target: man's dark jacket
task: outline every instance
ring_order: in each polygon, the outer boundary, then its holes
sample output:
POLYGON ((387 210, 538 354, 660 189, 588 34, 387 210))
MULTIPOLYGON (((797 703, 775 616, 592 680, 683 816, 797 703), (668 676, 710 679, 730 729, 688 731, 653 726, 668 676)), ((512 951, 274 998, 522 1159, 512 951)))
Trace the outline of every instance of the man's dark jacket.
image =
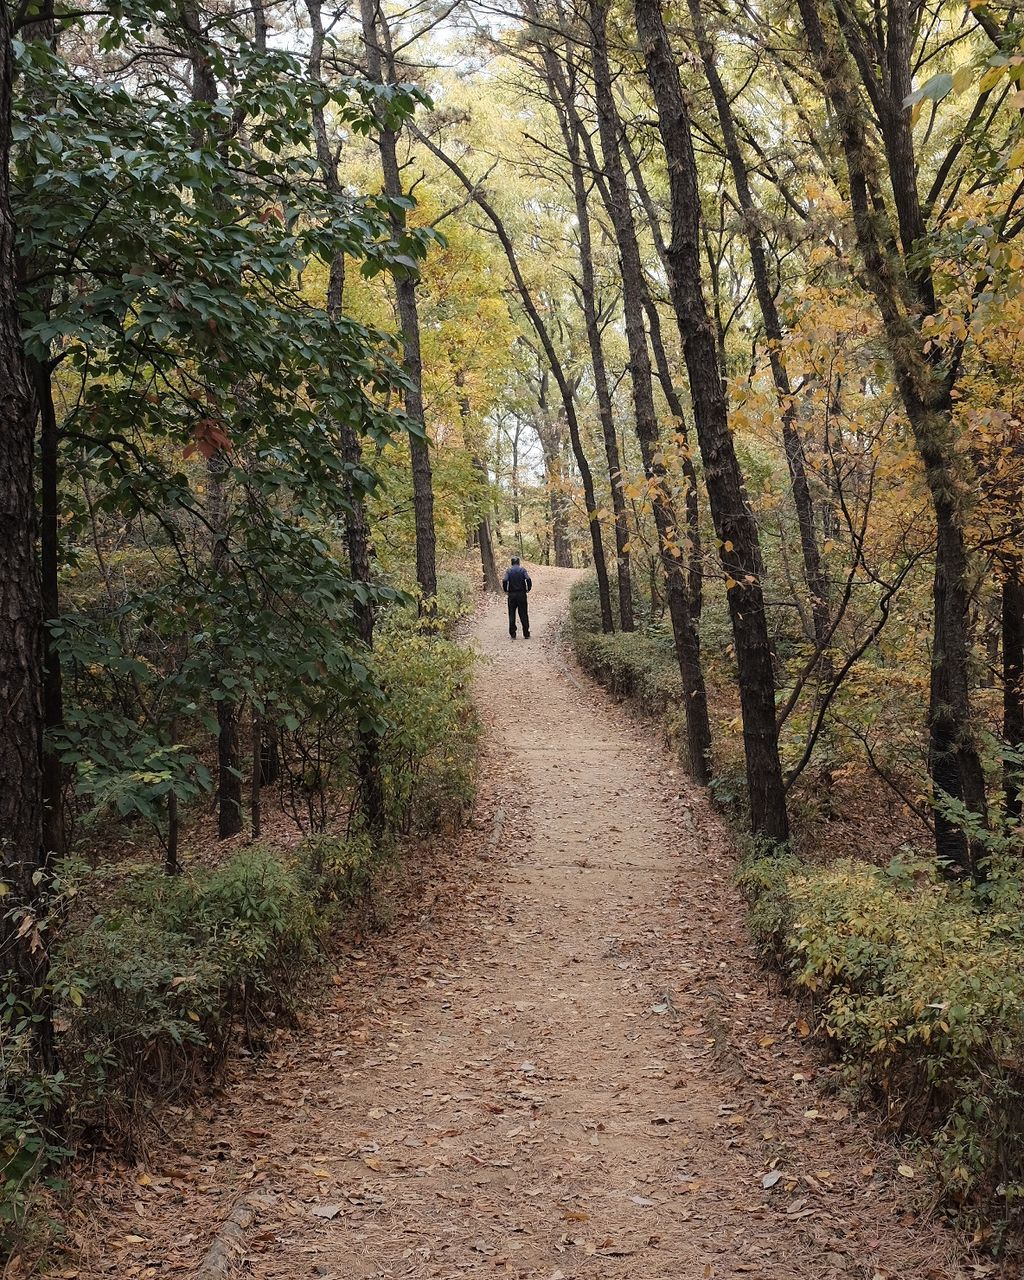
POLYGON ((532 588, 532 582, 525 568, 520 565, 513 565, 506 572, 503 579, 503 590, 510 595, 526 595, 532 588))

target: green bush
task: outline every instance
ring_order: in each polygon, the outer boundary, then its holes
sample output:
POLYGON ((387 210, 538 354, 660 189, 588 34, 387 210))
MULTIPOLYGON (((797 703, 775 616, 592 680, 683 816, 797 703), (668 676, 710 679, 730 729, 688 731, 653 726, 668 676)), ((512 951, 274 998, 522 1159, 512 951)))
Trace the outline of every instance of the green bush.
POLYGON ((420 834, 459 827, 474 795, 476 747, 479 729, 469 689, 473 657, 469 650, 442 636, 399 625, 381 627, 374 656, 375 672, 386 694, 385 727, 379 739, 386 827, 400 834, 420 834))
POLYGON ((66 1116, 70 1133, 100 1133, 131 1145, 138 1135, 140 1121, 153 1104, 190 1090, 217 1067, 237 1033, 248 1036, 292 1009, 297 978, 316 952, 314 902, 295 872, 267 850, 258 847, 241 853, 219 868, 169 879, 149 868, 134 868, 106 895, 102 910, 80 931, 70 933, 55 950, 52 975, 55 990, 72 993, 57 1009, 58 1052, 74 1094, 66 1116))
POLYGON ((382 864, 391 856, 393 849, 385 837, 375 837, 366 832, 342 837, 322 833, 308 836, 298 848, 299 872, 302 882, 319 906, 328 909, 349 909, 365 907, 368 903, 376 874, 382 864))
POLYGON ((900 1131, 927 1139, 931 1159, 948 1195, 1008 1224, 1017 1220, 1024 1189, 1024 921, 1019 910, 1020 882, 1012 875, 999 876, 982 897, 971 885, 941 879, 930 861, 895 860, 887 869, 844 860, 823 868, 803 868, 791 858, 762 858, 746 863, 739 877, 752 902, 751 925, 760 947, 782 961, 795 987, 811 995, 820 1027, 842 1055, 848 1077, 883 1098, 889 1119, 900 1131))
POLYGON ((602 633, 595 580, 586 579, 574 586, 571 594, 568 632, 577 660, 582 668, 602 685, 618 696, 635 699, 646 712, 660 715, 677 706, 681 699, 681 683, 670 629, 664 621, 644 622, 638 608, 638 629, 632 632, 602 633))
POLYGON ((30 1054, 30 1035, 26 1027, 13 1031, 5 1018, 0 1036, 0 1070, 4 1084, 0 1094, 0 1249, 23 1222, 32 1187, 39 1176, 56 1166, 71 1154, 64 1144, 60 1127, 50 1118, 59 1115, 69 1096, 63 1072, 40 1072, 30 1054))

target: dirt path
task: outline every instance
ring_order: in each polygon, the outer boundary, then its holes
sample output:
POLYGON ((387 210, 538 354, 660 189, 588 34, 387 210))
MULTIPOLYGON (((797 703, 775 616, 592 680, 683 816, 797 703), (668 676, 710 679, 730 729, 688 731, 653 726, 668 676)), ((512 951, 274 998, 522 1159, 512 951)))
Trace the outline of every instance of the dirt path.
POLYGON ((97 1227, 94 1276, 187 1274, 239 1194, 255 1195, 259 1214, 248 1241, 247 1274, 269 1280, 411 1280, 506 1277, 522 1280, 648 1280, 754 1276, 770 1280, 956 1276, 954 1242, 908 1207, 916 1186, 895 1174, 893 1152, 879 1151, 870 1127, 819 1086, 820 1064, 793 1005, 770 994, 752 958, 731 876, 732 858, 720 826, 643 725, 636 724, 569 669, 555 634, 573 574, 538 569, 532 599, 534 639, 509 642, 501 601, 480 616, 473 634, 483 657, 475 687, 485 724, 484 779, 475 825, 421 916, 350 959, 320 1020, 255 1070, 239 1073, 226 1097, 181 1152, 120 1190, 98 1189, 109 1217, 97 1227))

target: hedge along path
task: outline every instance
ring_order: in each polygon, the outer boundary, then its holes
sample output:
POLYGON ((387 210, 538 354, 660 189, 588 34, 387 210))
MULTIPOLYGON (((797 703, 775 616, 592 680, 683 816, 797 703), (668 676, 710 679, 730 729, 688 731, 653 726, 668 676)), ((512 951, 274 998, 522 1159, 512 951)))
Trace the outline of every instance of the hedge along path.
POLYGON ((509 642, 503 601, 489 602, 473 626, 480 662, 475 693, 485 727, 482 786, 475 821, 415 916, 341 964, 318 1017, 254 1069, 240 1072, 208 1123, 184 1139, 175 1178, 155 1174, 109 1201, 93 1274, 189 1274, 240 1197, 257 1208, 245 1242, 247 1273, 267 1280, 502 1277, 524 1280, 684 1280, 752 1275, 770 1280, 852 1277, 917 1280, 960 1276, 957 1241, 914 1208, 924 1189, 873 1128, 820 1088, 824 1068, 795 1004, 769 993, 749 946, 726 833, 645 724, 634 721, 591 684, 569 678, 557 635, 575 573, 537 568, 531 604, 534 639, 509 642))

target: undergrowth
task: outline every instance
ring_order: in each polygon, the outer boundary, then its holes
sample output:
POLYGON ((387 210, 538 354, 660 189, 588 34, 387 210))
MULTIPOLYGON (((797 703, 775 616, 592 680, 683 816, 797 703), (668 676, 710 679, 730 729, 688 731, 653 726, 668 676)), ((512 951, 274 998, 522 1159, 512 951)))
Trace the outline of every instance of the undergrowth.
POLYGON ((585 671, 617 696, 634 698, 647 710, 654 713, 664 713, 677 704, 682 693, 679 670, 674 654, 670 627, 665 620, 652 619, 643 612, 643 602, 637 601, 637 629, 632 632, 602 633, 595 579, 584 579, 572 588, 567 630, 578 662, 585 671))
POLYGON ((1021 883, 1016 868, 995 868, 983 889, 940 877, 932 860, 900 858, 883 868, 846 860, 809 868, 786 855, 748 859, 738 877, 751 905, 750 926, 762 954, 783 969, 794 988, 809 997, 819 1029, 835 1048, 848 1081, 881 1101, 888 1124, 900 1135, 921 1142, 921 1159, 933 1168, 948 1203, 983 1224, 995 1244, 1020 1232, 1024 1191, 1024 920, 1021 913, 1021 883))
POLYGON ((292 1021, 302 1001, 305 980, 345 919, 371 909, 375 881, 409 837, 456 829, 471 802, 475 783, 477 724, 468 689, 471 655, 446 635, 461 609, 456 600, 428 633, 400 613, 380 625, 373 663, 385 696, 377 740, 384 813, 372 832, 356 817, 346 830, 312 830, 294 850, 253 843, 215 867, 190 866, 179 876, 167 876, 156 866, 105 862, 89 848, 90 861, 67 859, 53 878, 47 918, 35 922, 50 955, 45 998, 56 1038, 48 1069, 40 1070, 39 1025, 12 994, 0 990, 0 1249, 8 1252, 23 1232, 37 1188, 58 1185, 63 1164, 82 1146, 104 1146, 132 1155, 144 1147, 160 1109, 209 1085, 237 1044, 258 1052, 276 1027, 292 1021))

